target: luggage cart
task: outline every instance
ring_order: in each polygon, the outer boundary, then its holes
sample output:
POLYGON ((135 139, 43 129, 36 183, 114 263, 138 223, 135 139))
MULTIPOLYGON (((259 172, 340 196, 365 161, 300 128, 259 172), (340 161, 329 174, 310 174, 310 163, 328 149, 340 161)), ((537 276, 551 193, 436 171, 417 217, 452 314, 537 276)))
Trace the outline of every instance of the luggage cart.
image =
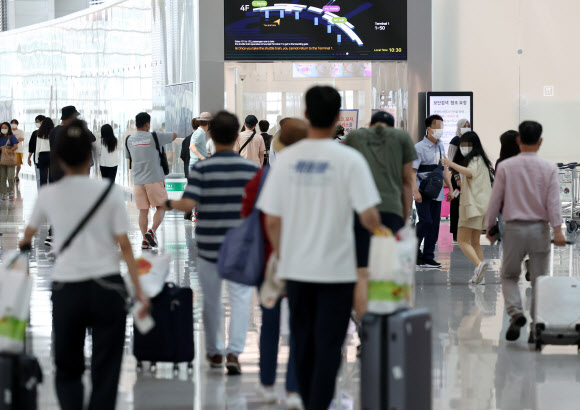
POLYGON ((578 230, 580 225, 580 164, 576 163, 564 164, 558 164, 559 170, 560 198, 562 206, 562 215, 565 221, 568 233, 572 233, 578 230))

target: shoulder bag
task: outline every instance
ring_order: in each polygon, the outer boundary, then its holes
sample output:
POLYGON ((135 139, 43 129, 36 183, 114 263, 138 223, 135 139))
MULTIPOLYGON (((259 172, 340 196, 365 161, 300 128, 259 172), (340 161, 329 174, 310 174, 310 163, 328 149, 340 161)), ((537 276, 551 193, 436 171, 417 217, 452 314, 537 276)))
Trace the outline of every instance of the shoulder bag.
MULTIPOLYGON (((1 165, 9 167, 13 167, 17 166, 18 163, 16 158, 16 154, 14 150, 10 151, 2 149, 1 152, 0 161, 0 165, 1 165)), ((4 147, 10 147, 14 145, 9 145, 10 139, 10 137, 4 147)))
MULTIPOLYGON (((435 165, 420 165, 417 171, 419 173, 430 172, 420 181, 419 190, 421 195, 427 199, 436 200, 438 197, 443 187, 444 169, 440 159, 439 163, 435 165)), ((444 157, 439 146, 440 158, 444 157)))
POLYGON ((168 161, 166 153, 164 147, 160 147, 159 141, 156 132, 152 132, 152 136, 153 136, 155 142, 156 148, 159 154, 160 162, 162 168, 164 173, 164 175, 168 175, 170 173, 168 161))

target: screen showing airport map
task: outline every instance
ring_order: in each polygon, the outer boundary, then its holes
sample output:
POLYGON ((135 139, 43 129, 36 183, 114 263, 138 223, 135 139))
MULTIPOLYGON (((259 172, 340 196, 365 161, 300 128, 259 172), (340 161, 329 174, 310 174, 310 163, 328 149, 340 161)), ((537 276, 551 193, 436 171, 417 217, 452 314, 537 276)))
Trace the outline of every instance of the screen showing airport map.
POLYGON ((407 60, 407 7, 406 0, 287 0, 286 4, 267 0, 225 0, 225 60, 407 60))

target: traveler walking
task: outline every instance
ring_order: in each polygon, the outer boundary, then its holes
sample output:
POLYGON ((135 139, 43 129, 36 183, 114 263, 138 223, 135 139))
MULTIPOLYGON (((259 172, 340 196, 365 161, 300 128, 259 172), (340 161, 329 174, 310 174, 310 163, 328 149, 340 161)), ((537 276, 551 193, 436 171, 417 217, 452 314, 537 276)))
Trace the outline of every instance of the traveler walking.
POLYGON ((345 135, 345 130, 343 126, 339 124, 336 129, 335 133, 334 140, 339 143, 342 143, 342 139, 345 135))
MULTIPOLYGON (((29 152, 28 159, 28 165, 32 167, 32 157, 35 156, 37 137, 38 130, 40 127, 43 121, 46 117, 42 115, 35 116, 35 129, 32 133, 30 139, 28 148, 29 152)), ((38 165, 35 158, 34 163, 35 173, 36 175, 37 189, 41 188, 40 187, 40 175, 38 165)))
POLYGON ((51 148, 49 138, 50 134, 54 128, 54 122, 49 118, 45 118, 38 130, 35 145, 35 162, 38 166, 40 177, 40 185, 41 187, 49 183, 49 174, 51 162, 51 148))
POLYGON ((135 123, 138 131, 126 139, 125 157, 130 160, 133 177, 133 192, 136 205, 139 210, 139 226, 143 236, 142 249, 150 249, 159 246, 156 233, 164 218, 165 212, 163 207, 168 198, 165 186, 165 175, 161 163, 161 154, 157 147, 161 148, 165 145, 170 144, 177 138, 177 134, 149 132, 151 127, 151 118, 148 113, 142 112, 135 117, 135 123), (151 229, 149 229, 149 210, 152 207, 156 208, 151 229))
POLYGON ((512 157, 517 156, 521 152, 518 143, 518 139, 519 135, 518 131, 513 130, 509 130, 500 135, 500 143, 501 145, 499 158, 496 163, 495 167, 497 172, 500 163, 512 157))
POLYGON ((7 122, 3 122, 0 127, 0 192, 2 201, 13 200, 15 196, 14 189, 16 163, 16 157, 15 152, 19 145, 17 137, 13 135, 11 125, 7 122))
POLYGON ((287 117, 287 118, 283 118, 279 120, 279 124, 275 127, 276 131, 275 133, 270 132, 273 136, 271 146, 270 144, 269 157, 269 165, 273 165, 276 159, 276 153, 275 146, 274 142, 278 139, 281 133, 281 130, 285 121, 291 118, 287 117))
POLYGON ((24 147, 25 139, 25 135, 23 130, 19 129, 19 122, 16 118, 11 121, 11 126, 13 135, 15 135, 18 141, 18 146, 15 152, 16 154, 17 165, 15 177, 15 181, 19 181, 19 176, 21 168, 23 164, 24 147))
POLYGON ((55 243, 61 252, 56 260, 52 276, 52 303, 54 362, 56 366, 56 391, 60 407, 64 410, 75 410, 84 408, 84 389, 82 380, 85 367, 84 344, 87 328, 92 330, 92 342, 91 372, 92 388, 88 409, 115 409, 122 358, 125 342, 126 306, 127 293, 120 272, 120 263, 116 245, 119 244, 132 281, 137 299, 144 305, 139 316, 145 316, 149 303, 141 289, 137 275, 137 268, 128 234, 130 226, 122 191, 115 187, 103 200, 103 193, 108 190, 107 183, 89 178, 89 173, 92 150, 91 137, 83 122, 76 120, 62 130, 55 148, 55 156, 61 163, 65 172, 64 178, 40 191, 31 218, 19 247, 29 246, 40 226, 48 220, 55 228, 55 243), (80 232, 66 246, 77 227, 89 210, 101 200, 99 207, 80 232))
POLYGON ((269 128, 269 122, 265 120, 263 120, 258 123, 259 130, 260 128, 261 135, 264 141, 265 146, 264 157, 264 161, 263 166, 269 165, 269 153, 272 140, 273 136, 267 132, 269 128))
POLYGON ((381 200, 368 165, 360 153, 333 141, 341 105, 341 97, 334 88, 315 86, 306 93, 306 117, 310 123, 308 138, 286 149, 270 172, 256 206, 266 214, 267 232, 275 252, 279 255, 278 277, 286 280, 290 311, 291 331, 295 341, 295 362, 300 393, 306 410, 327 410, 334 394, 337 373, 341 363, 341 350, 346 334, 352 309, 354 285, 357 280, 353 228, 353 210, 358 214, 362 224, 370 231, 387 229, 381 225, 379 213, 375 207, 381 200))
MULTIPOLYGON (((273 403, 277 401, 277 395, 274 389, 276 379, 280 330, 280 320, 282 299, 279 299, 271 309, 261 305, 262 317, 259 346, 260 356, 259 362, 260 374, 260 384, 257 389, 261 397, 268 403, 273 403)), ((289 345, 289 356, 286 375, 286 399, 285 403, 286 409, 302 409, 301 399, 298 394, 298 383, 296 379, 294 338, 291 333, 289 345)), ((290 119, 285 124, 280 136, 277 140, 277 151, 280 152, 289 146, 307 137, 308 127, 304 121, 297 119, 290 119)), ((262 176, 263 170, 262 168, 251 181, 246 185, 243 199, 242 216, 247 218, 254 209, 262 176)), ((265 231, 265 217, 263 213, 261 220, 266 242, 265 263, 269 260, 272 250, 272 246, 265 231)))
POLYGON ((471 260, 475 267, 475 272, 469 283, 485 284, 484 274, 488 266, 484 259, 483 251, 480 244, 481 233, 485 228, 485 217, 490 199, 492 187, 491 173, 492 165, 483 148, 479 136, 474 132, 469 131, 460 138, 460 151, 464 158, 462 163, 458 164, 445 157, 442 161, 443 165, 450 167, 461 175, 461 184, 462 192, 459 210, 458 233, 459 246, 464 254, 471 260))
MULTIPOLYGON (((377 112, 372 117, 370 127, 352 131, 344 140, 344 144, 352 147, 362 154, 369 165, 381 198, 381 202, 377 207, 380 213, 382 223, 395 234, 401 229, 409 218, 412 205, 412 195, 414 174, 412 166, 417 157, 412 140, 406 131, 389 127, 385 121, 384 112, 377 112)), ((354 228, 356 241, 357 271, 359 280, 355 288, 355 310, 359 320, 366 311, 368 280, 368 261, 371 233, 363 227, 358 218, 355 217, 354 228)))
MULTIPOLYGON (((495 225, 500 209, 506 224, 503 239, 503 249, 501 273, 503 294, 507 312, 511 319, 505 336, 509 342, 519 339, 520 330, 527 322, 523 309, 518 283, 521 272, 521 263, 527 253, 530 257, 529 266, 532 285, 532 305, 531 317, 534 318, 535 290, 535 281, 539 276, 547 274, 549 268, 551 232, 550 225, 553 229, 555 246, 566 246, 566 239, 561 229, 562 221, 558 172, 557 166, 541 158, 537 154, 542 144, 542 127, 538 122, 525 121, 520 124, 518 141, 521 150, 520 154, 502 162, 497 172, 486 218, 487 236, 492 242, 496 239, 490 236, 490 229, 495 225)), ((531 330, 529 342, 534 343, 533 326, 529 326, 531 330)))
POLYGON ((250 301, 253 288, 248 286, 221 279, 217 271, 217 259, 219 249, 228 230, 239 225, 241 221, 242 195, 246 184, 252 179, 259 168, 250 161, 240 157, 233 149, 238 137, 239 122, 233 114, 223 111, 216 114, 210 123, 212 137, 216 146, 216 154, 207 160, 195 163, 188 177, 188 184, 181 200, 166 202, 166 209, 174 209, 188 213, 197 207, 197 215, 196 237, 198 250, 197 267, 203 294, 203 316, 205 331, 206 358, 212 368, 220 368, 223 364, 223 355, 226 354, 226 366, 229 375, 241 375, 239 356, 244 350, 250 317, 250 301), (230 317, 228 333, 228 347, 225 347, 223 331, 222 282, 225 282, 230 301, 230 317))
POLYGON ((258 123, 258 119, 253 115, 248 115, 245 120, 245 126, 246 130, 240 133, 235 145, 234 146, 234 151, 239 153, 241 157, 248 159, 255 163, 259 166, 262 167, 264 163, 264 159, 265 145, 263 137, 257 133, 256 127, 258 123))
MULTIPOLYGON (((461 189, 460 174, 451 168, 451 182, 452 186, 448 188, 454 194, 450 204, 450 233, 452 233, 454 243, 457 242, 460 196, 461 189)), ((458 121, 457 126, 456 135, 450 142, 448 150, 448 158, 457 164, 463 163, 464 158, 459 148, 461 135, 471 130, 469 121, 466 119, 462 119, 458 121)))
POLYGON ((101 128, 101 140, 97 152, 99 156, 99 164, 102 178, 115 182, 119 162, 118 141, 114 134, 112 126, 108 124, 104 124, 101 128))
POLYGON ((198 126, 193 133, 191 137, 190 150, 193 155, 190 155, 190 161, 189 165, 190 171, 198 161, 203 160, 207 158, 207 138, 206 134, 209 129, 209 124, 212 118, 211 113, 207 112, 202 112, 200 116, 197 118, 197 122, 198 126))
MULTIPOLYGON (((435 248, 438 240, 441 214, 441 203, 445 198, 443 185, 440 183, 440 189, 429 190, 439 192, 420 192, 421 182, 425 180, 425 184, 438 189, 437 180, 443 179, 447 185, 451 188, 450 174, 448 170, 440 165, 441 161, 444 157, 444 145, 440 139, 443 134, 443 118, 438 115, 432 115, 425 120, 427 132, 423 140, 414 146, 419 158, 412 164, 415 172, 413 195, 419 220, 417 224, 418 252, 417 265, 429 268, 440 268, 441 264, 434 259, 435 248), (421 245, 424 241, 423 253, 421 251, 421 245)), ((452 198, 452 192, 446 197, 449 202, 452 198)))
POLYGON ((194 132, 198 129, 199 125, 198 121, 195 117, 191 122, 193 133, 183 139, 180 157, 184 163, 184 175, 186 179, 188 175, 190 167, 191 151, 190 152, 191 139, 194 132))

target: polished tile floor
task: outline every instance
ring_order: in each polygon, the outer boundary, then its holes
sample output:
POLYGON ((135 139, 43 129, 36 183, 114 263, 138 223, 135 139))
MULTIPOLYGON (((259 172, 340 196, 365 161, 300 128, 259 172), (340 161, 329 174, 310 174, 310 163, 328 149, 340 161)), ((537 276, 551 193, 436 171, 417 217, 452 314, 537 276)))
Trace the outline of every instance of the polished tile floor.
MULTIPOLYGON (((484 248, 486 257, 491 261, 491 271, 486 273, 486 286, 467 286, 473 268, 457 247, 452 244, 448 224, 442 224, 438 252, 443 270, 419 270, 416 275, 416 298, 418 306, 428 308, 433 316, 433 408, 437 410, 533 409, 566 410, 580 408, 580 361, 576 347, 546 347, 541 354, 529 349, 524 333, 518 342, 506 343, 503 338, 508 322, 504 309, 498 272, 501 247, 487 244, 484 248)), ((173 257, 172 280, 194 289, 196 358, 193 375, 188 375, 185 366, 174 376, 170 366, 160 365, 155 375, 147 370, 137 374, 135 361, 131 354, 132 326, 127 326, 127 344, 119 390, 118 409, 284 409, 284 371, 287 358, 287 326, 283 331, 277 389, 281 401, 275 406, 263 404, 255 392, 258 381, 258 333, 261 315, 256 305, 253 311, 246 349, 241 358, 244 374, 240 377, 226 377, 223 373, 210 370, 202 359, 204 355, 200 306, 202 300, 195 265, 195 236, 192 226, 178 215, 168 214, 159 234, 162 252, 173 257)), ((31 271, 35 280, 28 341, 32 352, 40 358, 45 380, 40 390, 40 409, 58 409, 53 386, 53 365, 51 359, 51 307, 49 289, 51 264, 42 241, 46 233, 44 229, 37 238, 31 257, 31 271)), ((36 195, 36 186, 32 181, 22 180, 15 203, 0 203, 0 258, 16 248, 18 240, 31 213, 36 195)), ((360 341, 352 325, 346 343, 344 363, 339 377, 333 409, 359 409, 359 364, 356 359, 356 347, 360 341)), ((569 251, 561 248, 555 255, 555 273, 560 276, 568 273, 569 251)), ((140 242, 135 207, 128 204, 134 228, 131 236, 138 255, 140 242)), ((575 273, 580 275, 580 258, 575 248, 573 259, 575 273)), ((528 303, 531 289, 528 283, 522 280, 521 289, 528 303)), ((90 340, 87 339, 86 352, 90 353, 90 340)))

